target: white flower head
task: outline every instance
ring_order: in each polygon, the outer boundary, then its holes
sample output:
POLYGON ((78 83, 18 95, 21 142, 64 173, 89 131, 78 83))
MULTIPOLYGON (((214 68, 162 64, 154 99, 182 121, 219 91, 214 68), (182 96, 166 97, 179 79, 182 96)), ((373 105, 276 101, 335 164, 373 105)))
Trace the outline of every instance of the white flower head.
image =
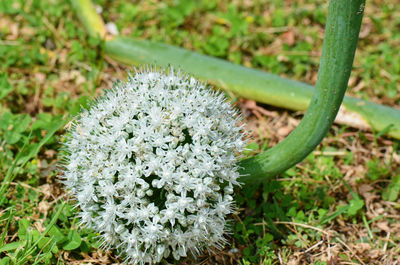
POLYGON ((221 93, 208 89, 205 84, 171 69, 161 71, 148 69, 135 71, 125 83, 119 82, 79 115, 70 129, 65 143, 63 181, 80 208, 81 223, 100 233, 104 248, 117 248, 130 264, 154 264, 171 255, 176 259, 192 254, 196 256, 206 248, 223 246, 226 229, 226 216, 234 211, 232 192, 239 176, 236 162, 244 147, 242 127, 238 126, 240 117, 237 111, 232 108, 221 93))

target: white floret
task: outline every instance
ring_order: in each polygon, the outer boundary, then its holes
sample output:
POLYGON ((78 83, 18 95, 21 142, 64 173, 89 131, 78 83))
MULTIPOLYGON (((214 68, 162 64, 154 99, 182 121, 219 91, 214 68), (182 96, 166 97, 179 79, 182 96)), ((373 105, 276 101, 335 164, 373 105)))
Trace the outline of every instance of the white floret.
POLYGON ((89 109, 82 112, 69 131, 65 145, 63 181, 80 208, 81 223, 99 232, 103 240, 104 248, 117 248, 129 264, 154 264, 171 255, 176 259, 192 254, 199 255, 205 248, 220 247, 225 243, 226 217, 234 211, 233 188, 238 182, 237 160, 244 147, 242 128, 238 125, 240 116, 225 100, 223 94, 214 92, 200 82, 172 70, 165 72, 148 69, 144 71, 138 71, 124 83, 119 82, 95 102, 89 109))

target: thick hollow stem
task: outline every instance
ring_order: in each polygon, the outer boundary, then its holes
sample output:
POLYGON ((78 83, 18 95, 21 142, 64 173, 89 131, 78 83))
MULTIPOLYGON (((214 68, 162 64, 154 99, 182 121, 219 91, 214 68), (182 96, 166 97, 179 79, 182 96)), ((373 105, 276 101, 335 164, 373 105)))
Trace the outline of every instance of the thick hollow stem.
POLYGON ((328 11, 328 15, 318 76, 315 92, 307 112, 298 126, 290 135, 281 142, 272 148, 251 158, 241 161, 242 173, 248 175, 243 178, 243 181, 249 181, 264 180, 269 177, 275 176, 301 161, 320 143, 327 133, 331 126, 337 114, 345 93, 352 66, 356 48, 365 4, 364 0, 331 0, 328 11))

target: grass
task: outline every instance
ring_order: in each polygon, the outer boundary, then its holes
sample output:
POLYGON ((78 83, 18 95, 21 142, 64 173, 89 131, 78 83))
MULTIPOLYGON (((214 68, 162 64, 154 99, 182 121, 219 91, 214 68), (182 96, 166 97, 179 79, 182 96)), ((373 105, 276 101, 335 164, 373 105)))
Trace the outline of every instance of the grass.
MULTIPOLYGON (((104 88, 110 88, 115 80, 126 76, 125 69, 109 59, 102 57, 102 43, 99 39, 89 38, 77 21, 67 0, 52 1, 22 0, 10 1, 0 0, 0 183, 0 264, 120 264, 117 253, 99 251, 95 232, 77 226, 72 202, 66 197, 62 186, 57 180, 57 155, 62 139, 63 125, 104 88)), ((212 251, 196 259, 189 258, 175 264, 392 264, 400 258, 400 228, 397 223, 400 217, 398 198, 400 187, 400 142, 374 133, 359 131, 341 126, 334 126, 325 140, 305 161, 262 186, 246 186, 236 191, 236 201, 240 212, 231 218, 232 234, 228 236, 229 245, 225 249, 212 251)), ((137 0, 132 3, 124 0, 110 1, 99 1, 106 21, 114 23, 121 34, 169 43, 309 83, 315 83, 328 1, 314 0, 293 2, 283 1, 152 1, 137 0)), ((397 51, 399 43, 400 8, 394 0, 383 2, 376 0, 368 2, 349 92, 353 95, 392 106, 399 106, 400 56, 397 51)), ((302 113, 293 113, 267 106, 254 107, 251 102, 231 96, 244 115, 252 138, 247 156, 253 155, 275 144, 297 125, 302 113)))

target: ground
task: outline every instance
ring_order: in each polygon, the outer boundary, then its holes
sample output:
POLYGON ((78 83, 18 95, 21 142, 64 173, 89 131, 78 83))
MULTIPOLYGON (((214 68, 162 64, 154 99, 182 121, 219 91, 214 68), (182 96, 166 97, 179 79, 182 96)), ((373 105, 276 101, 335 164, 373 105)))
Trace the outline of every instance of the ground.
MULTIPOLYGON (((67 0, 0 0, 0 179, 3 183, 0 189, 0 264, 120 264, 122 260, 116 252, 99 250, 95 232, 78 226, 74 214, 77 210, 58 181, 58 156, 63 138, 65 122, 104 89, 110 89, 115 80, 125 78, 127 68, 104 56, 101 40, 88 37, 67 0)), ((231 233, 227 237, 229 243, 223 250, 211 250, 196 259, 189 258, 176 264, 396 264, 400 258, 400 205, 397 200, 400 187, 400 142, 377 132, 360 131, 349 127, 334 125, 321 145, 303 162, 262 185, 247 185, 235 191, 238 214, 231 216, 231 233)), ((106 22, 113 22, 120 34, 155 41, 168 43, 311 84, 315 84, 324 30, 328 1, 322 0, 282 1, 216 0, 187 1, 125 0, 108 1, 98 0, 96 4, 106 22)), ((368 0, 353 70, 349 83, 348 94, 398 108, 400 104, 400 57, 398 50, 400 43, 400 7, 395 0, 368 0)), ((245 117, 246 128, 251 135, 246 156, 251 156, 274 145, 285 137, 299 122, 303 113, 292 112, 263 105, 244 99, 232 99, 245 117)))

